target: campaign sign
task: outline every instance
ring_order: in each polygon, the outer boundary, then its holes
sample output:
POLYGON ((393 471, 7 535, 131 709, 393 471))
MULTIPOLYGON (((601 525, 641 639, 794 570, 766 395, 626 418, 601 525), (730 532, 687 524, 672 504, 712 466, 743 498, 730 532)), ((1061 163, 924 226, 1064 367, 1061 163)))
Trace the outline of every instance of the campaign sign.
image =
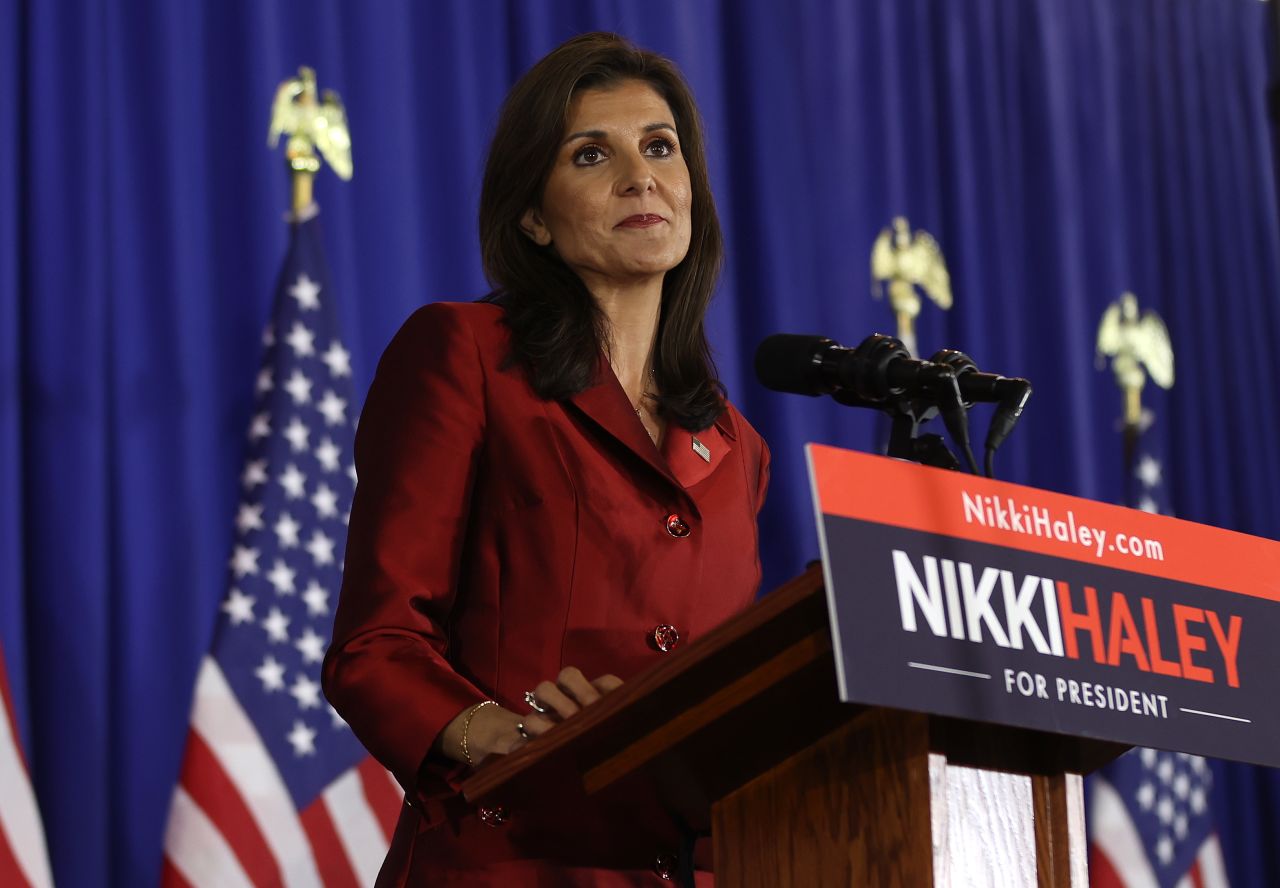
POLYGON ((807 453, 817 512, 841 699, 1280 767, 1280 543, 1163 516, 882 457, 809 444, 807 453))

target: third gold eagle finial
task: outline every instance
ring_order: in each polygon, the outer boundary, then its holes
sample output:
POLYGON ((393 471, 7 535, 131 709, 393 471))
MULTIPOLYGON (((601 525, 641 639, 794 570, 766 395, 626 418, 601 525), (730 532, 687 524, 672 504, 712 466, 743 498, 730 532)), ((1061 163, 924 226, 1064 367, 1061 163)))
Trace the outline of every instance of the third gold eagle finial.
POLYGON ((942 309, 949 309, 952 304, 950 278, 942 252, 934 238, 922 229, 912 232, 906 217, 894 217, 891 228, 883 229, 874 243, 871 259, 874 297, 881 298, 883 294, 882 285, 887 282, 890 303, 898 322, 898 335, 912 354, 916 354, 915 319, 920 313, 922 301, 918 291, 923 291, 942 309))
POLYGON ((302 66, 297 77, 284 81, 277 89, 272 109, 268 145, 275 148, 282 134, 286 136, 286 158, 294 175, 294 211, 298 212, 311 202, 311 180, 321 166, 316 151, 344 181, 351 179, 353 172, 350 135, 344 106, 335 91, 327 90, 318 98, 315 70, 302 66))
POLYGON ((1133 293, 1126 292, 1105 310, 1098 329, 1096 351, 1099 367, 1108 356, 1116 379, 1125 396, 1125 425, 1136 428, 1143 424, 1141 393, 1148 375, 1160 387, 1170 389, 1174 382, 1174 356, 1168 330, 1158 314, 1151 310, 1140 313, 1137 300, 1133 293))

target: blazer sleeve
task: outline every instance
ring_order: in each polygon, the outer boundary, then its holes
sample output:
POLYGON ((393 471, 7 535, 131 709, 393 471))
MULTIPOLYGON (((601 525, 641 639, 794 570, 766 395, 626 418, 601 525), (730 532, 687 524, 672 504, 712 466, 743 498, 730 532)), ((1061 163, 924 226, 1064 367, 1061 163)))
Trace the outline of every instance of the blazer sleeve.
POLYGON ((327 698, 373 755, 391 771, 419 808, 455 793, 463 767, 428 754, 436 737, 459 712, 487 697, 446 661, 448 619, 458 587, 459 568, 478 456, 485 429, 484 370, 474 337, 458 305, 437 303, 418 310, 395 336, 380 361, 359 422, 355 450, 358 482, 349 524, 343 581, 332 643, 324 662, 323 681, 327 698))

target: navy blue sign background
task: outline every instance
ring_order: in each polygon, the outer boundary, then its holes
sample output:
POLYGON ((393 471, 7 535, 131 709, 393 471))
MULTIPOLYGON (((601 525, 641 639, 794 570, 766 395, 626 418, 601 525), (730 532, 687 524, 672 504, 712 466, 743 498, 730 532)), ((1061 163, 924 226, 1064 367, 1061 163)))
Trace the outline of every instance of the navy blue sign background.
MULTIPOLYGON (((880 705, 1270 765, 1280 767, 1280 708, 1277 704, 1280 663, 1280 607, 1267 600, 1101 566, 967 540, 829 515, 822 515, 823 554, 842 698, 849 702, 880 705), (1079 659, 1040 653, 1027 640, 1022 650, 997 645, 986 631, 981 642, 935 635, 915 601, 916 631, 904 630, 892 551, 905 552, 923 584, 925 556, 971 564, 976 578, 987 568, 1011 571, 1018 587, 1027 574, 1069 583, 1076 612, 1084 611, 1084 586, 1097 589, 1104 644, 1108 641, 1112 591, 1123 592, 1144 641, 1146 636, 1140 599, 1154 600, 1161 653, 1165 660, 1180 661, 1172 611, 1174 603, 1215 611, 1225 628, 1231 615, 1242 618, 1237 659, 1239 688, 1229 688, 1221 654, 1208 624, 1192 623, 1193 634, 1204 638, 1206 650, 1194 652, 1193 663, 1213 670, 1214 683, 1142 671, 1128 654, 1115 666, 1095 662, 1088 631, 1078 631, 1079 659), (1085 705, 1082 686, 1085 682, 1122 691, 1167 697, 1160 716, 1085 705), (1072 702, 1069 688, 1060 694, 1058 680, 1077 682, 1079 703, 1072 702), (1017 673, 1025 673, 1019 690, 1017 673)), ((1001 623, 1007 626, 1003 597, 998 586, 990 605, 1001 623)), ((1031 612, 1042 628, 1048 621, 1042 598, 1038 596, 1031 612)))

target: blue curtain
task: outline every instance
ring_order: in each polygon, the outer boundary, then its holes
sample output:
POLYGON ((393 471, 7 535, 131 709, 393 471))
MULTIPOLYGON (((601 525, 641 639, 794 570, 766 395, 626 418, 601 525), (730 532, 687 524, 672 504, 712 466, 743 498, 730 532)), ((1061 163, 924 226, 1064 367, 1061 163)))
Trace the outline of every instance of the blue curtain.
MULTIPOLYGON (((305 62, 345 98, 354 132, 356 179, 345 185, 326 172, 317 183, 344 333, 361 390, 397 324, 423 301, 471 298, 486 291, 476 251, 475 212, 487 139, 506 88, 535 59, 576 31, 611 28, 678 60, 694 86, 708 124, 712 173, 730 257, 710 326, 729 393, 773 445, 775 477, 763 524, 766 587, 796 572, 817 550, 800 446, 810 440, 871 449, 880 431, 874 416, 761 390, 749 371, 754 344, 771 331, 819 332, 852 344, 871 331, 893 332, 889 307, 869 298, 869 246, 895 214, 934 234, 948 257, 957 303, 950 313, 927 309, 918 328, 922 351, 961 346, 984 368, 1031 377, 1037 392, 996 467, 1006 479, 1112 501, 1123 497, 1116 388, 1094 365, 1093 335, 1103 308, 1127 288, 1167 318, 1179 360, 1177 387, 1158 404, 1174 504, 1183 517, 1280 538, 1280 465, 1272 456, 1280 399, 1280 235, 1268 118, 1269 5, 1250 0, 652 0, 646 4, 582 0, 158 3, 0 1, 0 631, 61 885, 148 885, 157 877, 165 816, 181 753, 194 675, 222 596, 262 324, 286 239, 287 174, 264 143, 273 88, 305 62)), ((1240 884, 1280 884, 1280 782, 1274 774, 1223 764, 1217 795, 1230 868, 1240 884)))

